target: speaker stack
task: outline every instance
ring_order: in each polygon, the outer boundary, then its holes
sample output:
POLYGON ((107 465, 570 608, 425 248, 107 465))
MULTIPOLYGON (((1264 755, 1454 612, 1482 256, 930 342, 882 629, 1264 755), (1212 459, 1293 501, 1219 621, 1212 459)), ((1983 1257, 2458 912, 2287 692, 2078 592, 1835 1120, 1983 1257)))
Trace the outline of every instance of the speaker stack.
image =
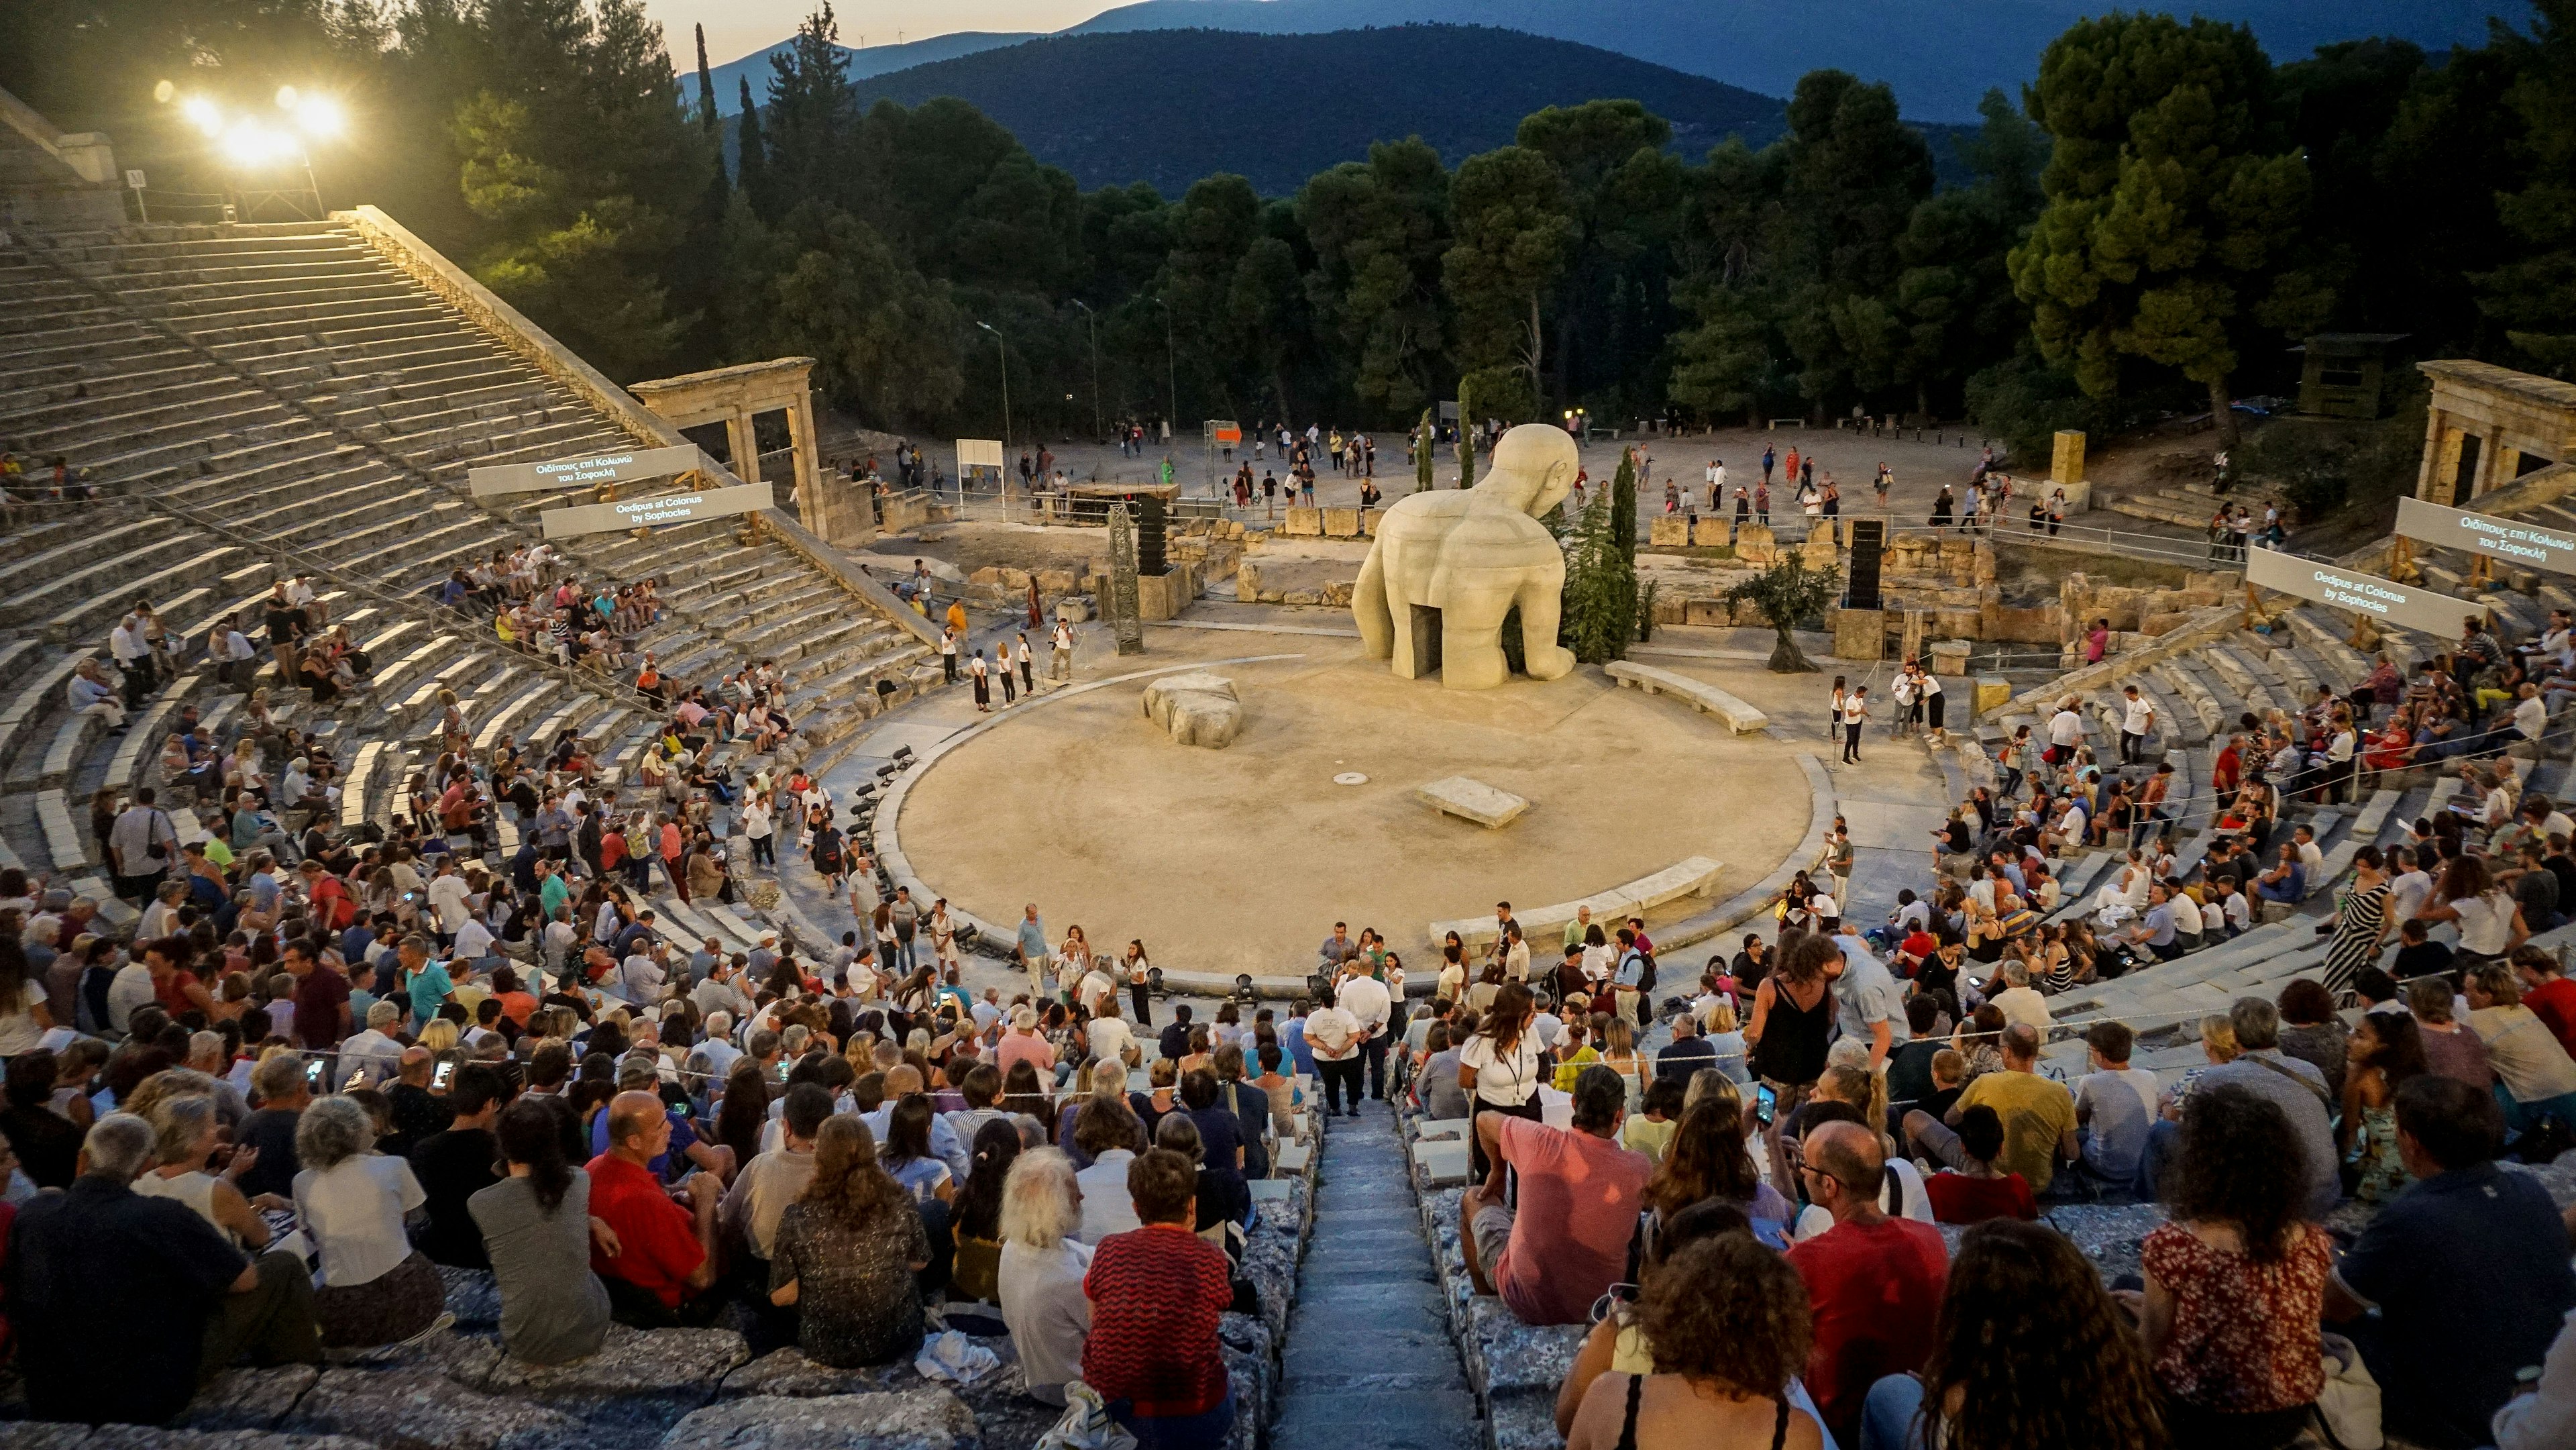
POLYGON ((1881 610, 1880 577, 1881 557, 1885 542, 1886 526, 1884 519, 1862 518, 1851 521, 1846 607, 1855 610, 1881 610))

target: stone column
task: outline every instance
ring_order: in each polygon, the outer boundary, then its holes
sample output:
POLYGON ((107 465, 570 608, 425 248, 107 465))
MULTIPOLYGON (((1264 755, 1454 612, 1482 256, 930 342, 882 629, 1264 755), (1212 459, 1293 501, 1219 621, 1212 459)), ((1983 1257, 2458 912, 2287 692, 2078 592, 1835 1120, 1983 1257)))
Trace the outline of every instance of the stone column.
POLYGON ((739 481, 748 483, 759 480, 759 458, 755 431, 750 413, 738 411, 728 417, 726 424, 731 470, 739 481))
POLYGON ((793 405, 788 410, 796 487, 801 498, 811 499, 819 496, 820 463, 811 407, 811 390, 806 389, 799 392, 793 405))
POLYGON ((2447 411, 2437 405, 2429 407, 2423 459, 2415 492, 2416 497, 2429 501, 2446 503, 2450 501, 2447 480, 2443 477, 2444 459, 2453 453, 2447 411))

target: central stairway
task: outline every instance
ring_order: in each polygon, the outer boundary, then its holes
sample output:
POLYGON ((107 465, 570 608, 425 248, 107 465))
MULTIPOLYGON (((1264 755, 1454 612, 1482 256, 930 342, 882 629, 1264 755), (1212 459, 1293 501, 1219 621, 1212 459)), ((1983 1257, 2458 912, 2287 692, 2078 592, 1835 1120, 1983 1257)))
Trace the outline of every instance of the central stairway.
POLYGON ((1334 1450, 1358 1445, 1373 1450, 1480 1450, 1487 1439, 1451 1333, 1431 1251, 1424 1241, 1393 1114, 1383 1103, 1369 1103, 1359 1119, 1331 1118, 1324 1137, 1309 1247, 1302 1264, 1281 1367, 1282 1385, 1270 1443, 1274 1450, 1334 1450))

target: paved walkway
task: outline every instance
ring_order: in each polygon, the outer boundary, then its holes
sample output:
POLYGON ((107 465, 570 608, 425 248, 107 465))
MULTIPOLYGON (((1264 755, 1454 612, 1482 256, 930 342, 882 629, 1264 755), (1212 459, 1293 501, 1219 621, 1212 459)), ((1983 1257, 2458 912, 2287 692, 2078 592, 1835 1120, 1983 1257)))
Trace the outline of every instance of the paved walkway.
POLYGON ((1359 1118, 1331 1119, 1322 1150, 1311 1241, 1303 1262, 1283 1355, 1281 1392, 1270 1442, 1280 1450, 1312 1450, 1359 1445, 1374 1450, 1476 1450, 1485 1440, 1446 1317, 1433 1258, 1411 1193, 1393 1115, 1384 1103, 1368 1103, 1359 1118))

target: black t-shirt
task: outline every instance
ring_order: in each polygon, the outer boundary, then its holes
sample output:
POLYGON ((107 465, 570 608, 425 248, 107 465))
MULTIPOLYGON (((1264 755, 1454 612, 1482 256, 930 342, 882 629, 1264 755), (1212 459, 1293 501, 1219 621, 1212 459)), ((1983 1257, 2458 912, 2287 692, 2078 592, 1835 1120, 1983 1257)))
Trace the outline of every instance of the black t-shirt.
POLYGON ((445 1096, 432 1094, 425 1088, 405 1083, 397 1083, 387 1091, 395 1132, 378 1145, 382 1151, 407 1155, 411 1147, 446 1129, 454 1114, 445 1096))
POLYGON ((1888 1095, 1891 1105, 1918 1106, 1932 1095, 1931 1058, 1948 1046, 1942 1039, 1915 1039, 1898 1046, 1889 1059, 1887 1074, 1888 1095))
POLYGON ((2452 965, 2453 949, 2444 943, 2428 941, 2420 944, 2401 945, 2394 960, 2392 975, 2400 982, 2448 971, 2452 965))
POLYGON ((464 1268, 489 1268, 489 1261, 481 1231, 466 1205, 470 1195, 495 1183, 495 1137, 487 1130, 453 1128, 429 1136, 412 1151, 411 1164, 426 1196, 427 1229, 416 1236, 416 1246, 434 1262, 464 1268))
POLYGON ((1189 1027, 1176 1021, 1166 1025, 1159 1033, 1158 1046, 1162 1057, 1176 1061, 1188 1053, 1189 1027))
POLYGON ((0 1113, 0 1127, 28 1175, 39 1188, 68 1188, 73 1182, 83 1135, 78 1126, 44 1106, 22 1109, 12 1107, 0 1113))
POLYGON ((205 1323, 248 1262, 209 1222, 176 1200, 141 1197, 124 1185, 90 1175, 59 1195, 45 1194, 19 1209, 7 1272, 7 1296, 32 1419, 56 1421, 159 1423, 182 1410, 194 1393, 205 1323))
POLYGON ((258 1157, 251 1168, 238 1177, 237 1186, 246 1199, 267 1193, 284 1197, 292 1194, 292 1181, 299 1167, 294 1141, 300 1110, 262 1109, 247 1115, 235 1132, 235 1143, 258 1150, 258 1157))

